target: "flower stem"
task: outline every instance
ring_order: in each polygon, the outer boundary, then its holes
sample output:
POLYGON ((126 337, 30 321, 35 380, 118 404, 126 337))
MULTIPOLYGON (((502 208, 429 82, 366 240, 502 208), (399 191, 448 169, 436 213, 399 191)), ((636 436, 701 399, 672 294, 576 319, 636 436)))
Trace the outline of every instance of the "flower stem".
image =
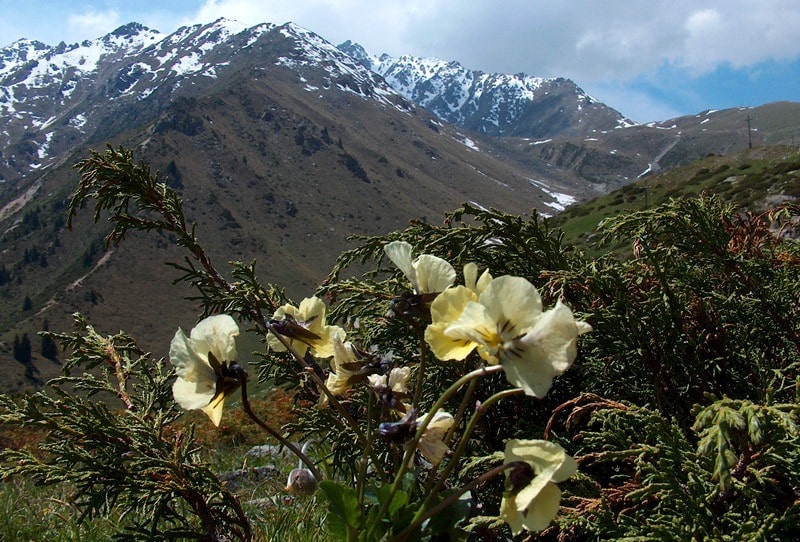
POLYGON ((428 519, 433 517, 447 508, 457 501, 462 495, 508 469, 516 466, 516 462, 511 462, 495 467, 474 479, 450 495, 428 511, 415 517, 409 525, 394 537, 390 539, 393 542, 404 542, 413 532, 417 528, 428 519))
POLYGON ((456 449, 454 450, 452 459, 443 470, 438 478, 438 482, 432 487, 427 489, 427 497, 425 501, 418 512, 418 514, 438 495, 447 479, 458 463, 458 458, 460 458, 464 451, 473 431, 481 417, 487 412, 489 407, 503 398, 515 395, 523 394, 524 390, 520 388, 514 388, 501 391, 493 395, 477 407, 475 412, 467 425, 456 449))
POLYGON ((415 326, 420 344, 420 359, 416 373, 416 382, 414 395, 412 405, 414 408, 418 408, 423 388, 425 370, 425 366, 427 362, 427 348, 423 332, 415 326))
POLYGON ((322 480, 321 474, 317 469, 315 465, 304 452, 262 420, 253 412, 247 394, 247 375, 245 370, 238 364, 234 366, 238 368, 237 373, 241 388, 242 407, 246 414, 258 425, 287 448, 305 464, 317 480, 322 480))
MULTIPOLYGON (((381 521, 400 486, 415 453, 420 438, 437 411, 465 384, 476 378, 504 370, 501 365, 495 365, 488 367, 482 367, 464 375, 451 385, 434 404, 423 420, 419 424, 413 439, 406 443, 406 448, 401 465, 396 473, 387 498, 383 503, 377 516, 378 520, 368 534, 371 535, 374 529, 381 521)), ((367 540, 372 539, 367 535, 367 540)))
MULTIPOLYGON (((357 491, 358 502, 363 505, 366 482, 367 469, 371 452, 372 438, 370 438, 361 458, 359 462, 359 468, 356 492, 357 491)), ((371 436, 372 434, 373 416, 373 409, 374 403, 373 394, 368 392, 367 419, 367 434, 371 436)))

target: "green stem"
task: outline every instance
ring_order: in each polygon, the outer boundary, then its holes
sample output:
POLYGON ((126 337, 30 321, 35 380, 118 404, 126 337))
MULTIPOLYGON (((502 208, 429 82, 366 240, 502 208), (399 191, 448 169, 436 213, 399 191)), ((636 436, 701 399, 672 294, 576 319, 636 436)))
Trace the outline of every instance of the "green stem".
MULTIPOLYGON (((358 502, 363 506, 366 482, 367 468, 371 452, 372 438, 369 438, 367 447, 364 450, 359 466, 359 470, 357 484, 357 494, 358 502)), ((374 402, 372 391, 368 393, 367 416, 367 435, 372 435, 373 410, 374 402)))
POLYGON ((394 537, 390 539, 393 542, 404 542, 413 532, 417 528, 428 519, 433 517, 447 508, 457 501, 462 495, 508 469, 516 466, 516 462, 511 462, 495 467, 465 485, 457 491, 451 494, 445 499, 435 506, 418 517, 415 517, 409 525, 394 537))
POLYGON ((317 480, 322 480, 321 475, 314 464, 307 455, 290 441, 275 430, 265 422, 260 419, 253 411, 249 402, 247 391, 247 375, 243 368, 239 367, 238 373, 238 377, 241 387, 241 397, 243 410, 253 421, 287 448, 305 464, 317 480))
POLYGON ((458 410, 454 418, 454 423, 448 431, 445 437, 444 441, 446 445, 449 445, 462 418, 472 396, 477 386, 477 380, 472 380, 469 384, 458 410))
POLYGON ((480 418, 487 412, 489 407, 503 398, 524 393, 523 388, 514 388, 501 391, 491 396, 478 407, 469 422, 453 454, 452 458, 443 470, 435 486, 428 490, 426 499, 416 514, 418 515, 428 506, 435 496, 438 495, 446 481, 458 463, 458 459, 463 453, 480 418))
MULTIPOLYGON (((449 446, 459 425, 465 411, 477 385, 477 378, 470 381, 457 413, 454 417, 454 421, 444 438, 443 441, 446 446, 449 446)), ((428 479, 426 483, 425 494, 430 496, 432 487, 436 480, 436 473, 440 464, 435 464, 428 474, 428 479)))
POLYGON ((366 539, 370 540, 374 530, 381 521, 400 486, 403 478, 414 455, 419 441, 422 435, 435 414, 463 385, 476 378, 503 371, 501 364, 488 367, 484 367, 474 370, 460 378, 447 389, 434 404, 423 420, 418 425, 414 438, 406 443, 406 448, 401 465, 395 476, 387 498, 382 505, 377 516, 377 520, 369 531, 366 539))
POLYGON ((415 390, 412 405, 414 408, 418 408, 419 403, 423 388, 425 370, 425 366, 427 362, 427 350, 426 343, 424 339, 424 332, 418 329, 417 332, 418 339, 420 343, 420 361, 416 372, 417 374, 415 390))

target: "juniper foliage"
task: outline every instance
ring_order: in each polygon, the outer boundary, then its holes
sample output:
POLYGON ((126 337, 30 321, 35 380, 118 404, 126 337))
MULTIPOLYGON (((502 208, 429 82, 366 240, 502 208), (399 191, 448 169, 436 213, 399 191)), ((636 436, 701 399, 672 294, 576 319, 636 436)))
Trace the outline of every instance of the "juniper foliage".
POLYGON ((120 540, 250 540, 251 530, 238 501, 222 484, 208 466, 201 461, 191 432, 172 431, 169 425, 179 417, 170 391, 172 377, 163 360, 153 360, 126 335, 102 336, 83 318, 76 315, 77 332, 57 335, 63 348, 73 352, 65 363, 65 371, 80 370, 77 376, 66 375, 48 383, 48 389, 16 400, 0 395, 0 422, 47 431, 38 451, 5 449, 0 454, 0 476, 22 475, 41 485, 64 484, 74 488, 71 500, 81 512, 81 519, 117 513, 123 520, 113 538, 120 540))

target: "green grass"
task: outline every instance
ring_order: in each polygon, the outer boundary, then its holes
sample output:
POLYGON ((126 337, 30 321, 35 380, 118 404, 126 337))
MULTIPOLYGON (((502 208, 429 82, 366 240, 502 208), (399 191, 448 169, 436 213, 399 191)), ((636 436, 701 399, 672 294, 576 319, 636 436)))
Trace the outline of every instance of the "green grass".
POLYGON ((800 155, 796 148, 782 147, 762 147, 727 156, 709 156, 695 163, 642 179, 615 191, 585 203, 573 206, 552 219, 552 224, 564 231, 566 244, 580 245, 592 256, 604 251, 593 246, 590 240, 599 223, 607 217, 655 206, 672 198, 685 198, 697 196, 704 192, 714 194, 743 208, 757 212, 775 206, 770 197, 800 197, 800 155))
MULTIPOLYGON (((112 535, 119 531, 119 519, 113 512, 105 516, 80 520, 80 512, 71 502, 71 489, 62 485, 38 486, 31 481, 19 477, 0 483, 0 540, 19 542, 95 542, 108 541, 112 535)), ((286 477, 293 466, 292 461, 279 465, 280 475, 244 485, 236 491, 254 530, 255 540, 261 541, 278 540, 290 542, 323 542, 331 540, 324 527, 327 504, 318 497, 292 497, 284 491, 286 477)), ((248 447, 231 447, 216 450, 214 462, 220 472, 240 468, 248 447)), ((263 461, 248 463, 250 467, 259 466, 263 461)))
POLYGON ((25 542, 36 542, 40 541, 57 542, 99 541, 109 540, 109 533, 114 533, 116 521, 113 516, 89 519, 79 522, 79 512, 70 502, 70 493, 68 488, 61 486, 40 487, 27 480, 17 478, 3 482, 0 486, 0 539, 8 541, 25 542))
MULTIPOLYGON (((246 417, 236 401, 231 401, 219 428, 213 426, 201 412, 187 412, 177 423, 176 430, 193 423, 202 459, 209 464, 215 473, 272 465, 277 468, 275 474, 255 479, 244 479, 234 490, 251 522, 255 541, 324 542, 330 539, 324 528, 327 506, 320 497, 292 497, 284 489, 290 471, 298 465, 295 459, 247 456, 251 446, 262 444, 276 444, 246 417)), ((79 508, 74 503, 73 488, 63 484, 41 486, 26 478, 17 476, 0 482, 0 541, 28 542, 109 541, 112 535, 119 533, 122 521, 113 510, 106 515, 81 520, 79 508)), ((254 410, 276 428, 291 420, 292 397, 280 391, 267 392, 263 385, 254 387, 256 399, 251 400, 254 410)), ((0 426, 0 444, 7 447, 35 449, 44 436, 41 432, 0 426)))

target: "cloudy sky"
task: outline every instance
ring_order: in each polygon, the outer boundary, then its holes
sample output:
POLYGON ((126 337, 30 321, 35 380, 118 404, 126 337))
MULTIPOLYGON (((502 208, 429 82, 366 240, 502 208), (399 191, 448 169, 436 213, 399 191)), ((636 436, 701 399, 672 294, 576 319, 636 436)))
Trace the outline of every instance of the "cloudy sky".
POLYGON ((62 41, 70 43, 99 37, 128 22, 135 21, 167 34, 184 25, 209 22, 224 16, 252 26, 262 22, 281 23, 292 21, 336 44, 349 39, 362 45, 371 53, 407 54, 459 61, 463 66, 488 72, 523 73, 534 76, 571 78, 589 94, 636 121, 664 120, 709 109, 756 105, 779 100, 800 101, 800 2, 793 0, 292 0, 0 0, 0 48, 24 37, 54 45, 62 41))

